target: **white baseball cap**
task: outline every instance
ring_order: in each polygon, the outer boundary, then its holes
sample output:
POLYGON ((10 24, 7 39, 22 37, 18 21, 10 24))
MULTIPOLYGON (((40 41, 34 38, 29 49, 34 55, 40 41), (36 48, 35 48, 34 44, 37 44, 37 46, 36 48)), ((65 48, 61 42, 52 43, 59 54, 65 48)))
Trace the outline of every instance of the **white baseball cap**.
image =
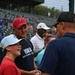
POLYGON ((46 30, 51 29, 44 23, 40 23, 37 25, 37 29, 42 29, 46 30))
POLYGON ((11 35, 4 37, 1 42, 2 46, 3 49, 10 45, 12 45, 20 42, 22 39, 17 39, 15 35, 11 34, 11 35))

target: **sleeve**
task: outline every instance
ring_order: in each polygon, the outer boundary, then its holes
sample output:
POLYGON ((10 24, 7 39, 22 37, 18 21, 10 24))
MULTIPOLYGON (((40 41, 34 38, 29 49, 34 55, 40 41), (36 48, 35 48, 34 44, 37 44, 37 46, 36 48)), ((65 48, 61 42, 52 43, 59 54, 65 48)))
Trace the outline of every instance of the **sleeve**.
POLYGON ((39 65, 39 59, 40 61, 39 56, 39 52, 38 55, 36 57, 36 62, 37 68, 39 65))
POLYGON ((54 43, 50 42, 47 47, 44 54, 43 58, 39 67, 39 70, 42 70, 40 71, 45 72, 49 74, 54 74, 57 64, 58 60, 58 54, 56 45, 54 43))
POLYGON ((14 66, 9 66, 5 68, 4 73, 3 75, 17 75, 16 70, 14 66))
POLYGON ((43 57, 45 50, 44 49, 40 51, 36 57, 36 65, 39 66, 43 57))

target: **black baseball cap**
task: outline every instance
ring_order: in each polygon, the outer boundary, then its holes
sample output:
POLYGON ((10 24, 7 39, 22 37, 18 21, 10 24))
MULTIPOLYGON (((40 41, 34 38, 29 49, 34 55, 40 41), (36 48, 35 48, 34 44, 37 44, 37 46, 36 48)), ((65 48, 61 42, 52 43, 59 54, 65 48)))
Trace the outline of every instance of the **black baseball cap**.
POLYGON ((66 22, 75 23, 75 14, 72 12, 62 12, 58 17, 55 23, 54 22, 54 27, 56 27, 59 22, 66 22))

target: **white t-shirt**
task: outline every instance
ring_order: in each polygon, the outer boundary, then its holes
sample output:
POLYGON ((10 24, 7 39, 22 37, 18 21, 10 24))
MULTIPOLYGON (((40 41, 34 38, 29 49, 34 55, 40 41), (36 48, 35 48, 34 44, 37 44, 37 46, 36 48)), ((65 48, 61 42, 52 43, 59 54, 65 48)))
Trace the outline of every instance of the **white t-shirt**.
POLYGON ((30 41, 32 42, 34 49, 34 53, 39 51, 42 50, 43 46, 44 48, 44 39, 42 38, 36 33, 36 35, 32 37, 30 41))

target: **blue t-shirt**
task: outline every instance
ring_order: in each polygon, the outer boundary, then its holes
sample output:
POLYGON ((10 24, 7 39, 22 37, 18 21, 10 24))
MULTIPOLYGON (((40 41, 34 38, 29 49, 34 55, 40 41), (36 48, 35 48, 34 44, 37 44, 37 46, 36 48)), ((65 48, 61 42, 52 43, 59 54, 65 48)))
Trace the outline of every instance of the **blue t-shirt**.
POLYGON ((34 58, 33 47, 30 41, 28 40, 24 40, 20 43, 22 47, 21 54, 21 56, 17 57, 15 60, 15 62, 18 68, 29 71, 34 70, 34 58))
POLYGON ((3 38, 2 35, 0 35, 0 43, 3 38))
POLYGON ((44 49, 40 51, 36 57, 36 62, 37 68, 39 66, 43 57, 45 50, 46 49, 44 49))
POLYGON ((3 23, 1 18, 0 21, 0 26, 2 26, 2 22, 3 23))
POLYGON ((43 60, 42 61, 39 67, 39 70, 42 70, 40 71, 45 72, 49 74, 56 75, 75 75, 75 34, 73 33, 66 33, 63 37, 52 41, 49 43, 44 54, 43 60))

